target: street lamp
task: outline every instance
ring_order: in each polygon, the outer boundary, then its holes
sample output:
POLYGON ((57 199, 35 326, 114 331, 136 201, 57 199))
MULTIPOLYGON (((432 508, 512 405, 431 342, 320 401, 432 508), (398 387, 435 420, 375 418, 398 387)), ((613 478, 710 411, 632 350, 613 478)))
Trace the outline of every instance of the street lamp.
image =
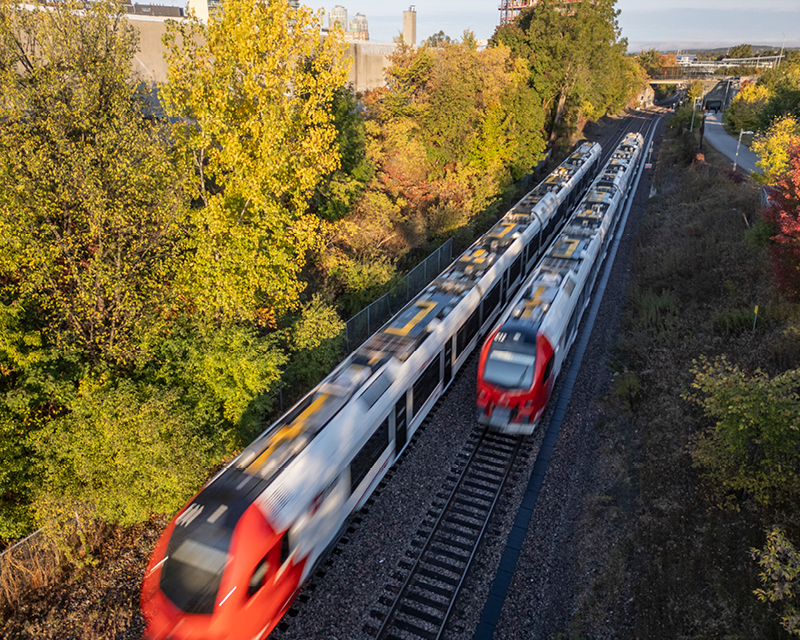
POLYGON ((703 97, 704 96, 699 96, 701 97, 695 97, 693 100, 693 111, 691 124, 690 129, 690 134, 693 130, 693 126, 695 115, 695 111, 697 104, 702 101, 703 97))
POLYGON ((740 128, 740 133, 738 138, 736 154, 733 166, 733 171, 735 172, 737 167, 739 148, 741 143, 742 135, 745 134, 754 134, 754 131, 746 131, 740 128))

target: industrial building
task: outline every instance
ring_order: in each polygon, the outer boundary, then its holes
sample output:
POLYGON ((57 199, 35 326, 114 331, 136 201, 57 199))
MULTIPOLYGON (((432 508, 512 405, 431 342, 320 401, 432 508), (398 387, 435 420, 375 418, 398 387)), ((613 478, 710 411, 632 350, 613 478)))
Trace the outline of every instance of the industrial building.
MULTIPOLYGON (((499 8, 500 12, 500 24, 502 25, 511 23, 524 9, 536 6, 540 0, 501 0, 499 8)), ((581 0, 559 0, 559 4, 570 4, 581 0)))

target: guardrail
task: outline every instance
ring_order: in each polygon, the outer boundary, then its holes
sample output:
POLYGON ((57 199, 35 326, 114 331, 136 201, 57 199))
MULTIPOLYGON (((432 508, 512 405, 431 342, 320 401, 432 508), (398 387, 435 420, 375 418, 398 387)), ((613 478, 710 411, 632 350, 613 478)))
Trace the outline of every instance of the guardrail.
POLYGON ((347 353, 354 351, 360 345, 434 279, 446 267, 453 261, 453 237, 449 239, 406 275, 404 279, 404 285, 382 296, 353 316, 346 324, 346 349, 347 353))

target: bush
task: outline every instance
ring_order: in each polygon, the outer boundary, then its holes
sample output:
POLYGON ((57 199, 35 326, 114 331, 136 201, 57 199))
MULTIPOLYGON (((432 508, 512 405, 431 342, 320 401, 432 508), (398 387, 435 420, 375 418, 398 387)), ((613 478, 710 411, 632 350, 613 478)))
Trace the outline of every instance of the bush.
POLYGON ((110 383, 101 380, 84 380, 71 413, 53 421, 38 433, 33 445, 41 457, 45 471, 42 486, 43 491, 35 503, 38 520, 44 524, 63 513, 72 514, 72 504, 88 505, 92 516, 107 522, 130 524, 146 521, 151 514, 175 511, 184 504, 201 483, 210 464, 209 447, 197 433, 196 419, 179 392, 159 385, 122 379, 110 383))
POLYGON ((338 363, 343 355, 345 325, 334 308, 316 296, 303 309, 301 315, 287 332, 287 345, 292 355, 283 377, 289 386, 299 388, 298 395, 313 387, 329 373, 338 363))
MULTIPOLYGON (((751 307, 746 309, 724 309, 715 316, 712 322, 713 330, 717 333, 722 333, 733 334, 748 330, 753 330, 755 313, 751 307)), ((756 322, 756 327, 761 330, 764 326, 764 318, 760 317, 756 322)))
POLYGON ((764 506, 800 498, 800 432, 797 427, 800 422, 800 402, 797 395, 797 387, 800 380, 800 370, 790 370, 773 378, 760 371, 748 376, 736 366, 730 365, 723 356, 713 361, 701 358, 690 371, 694 377, 691 387, 682 397, 699 405, 707 416, 715 420, 714 426, 701 432, 693 438, 691 452, 693 461, 723 493, 732 491, 746 493, 764 506))
POLYGON ((638 376, 633 372, 628 371, 619 374, 614 378, 613 387, 614 393, 620 401, 623 407, 627 412, 631 413, 634 410, 635 402, 642 391, 642 386, 638 376))
POLYGON ((800 594, 800 555, 795 547, 788 539, 779 527, 767 532, 766 546, 762 550, 751 549, 752 556, 763 570, 759 577, 765 588, 754 591, 761 602, 779 603, 775 605, 781 610, 781 624, 791 635, 800 636, 800 604, 797 599, 800 594))

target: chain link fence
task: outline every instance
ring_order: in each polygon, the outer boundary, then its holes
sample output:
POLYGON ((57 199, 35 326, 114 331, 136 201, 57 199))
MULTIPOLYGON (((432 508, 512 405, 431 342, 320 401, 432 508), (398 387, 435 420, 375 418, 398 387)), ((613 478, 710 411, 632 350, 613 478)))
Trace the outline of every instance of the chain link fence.
POLYGON ((387 321, 415 296, 421 291, 453 261, 453 238, 450 238, 405 276, 404 284, 378 299, 347 321, 346 328, 346 347, 347 353, 354 351, 387 321))

